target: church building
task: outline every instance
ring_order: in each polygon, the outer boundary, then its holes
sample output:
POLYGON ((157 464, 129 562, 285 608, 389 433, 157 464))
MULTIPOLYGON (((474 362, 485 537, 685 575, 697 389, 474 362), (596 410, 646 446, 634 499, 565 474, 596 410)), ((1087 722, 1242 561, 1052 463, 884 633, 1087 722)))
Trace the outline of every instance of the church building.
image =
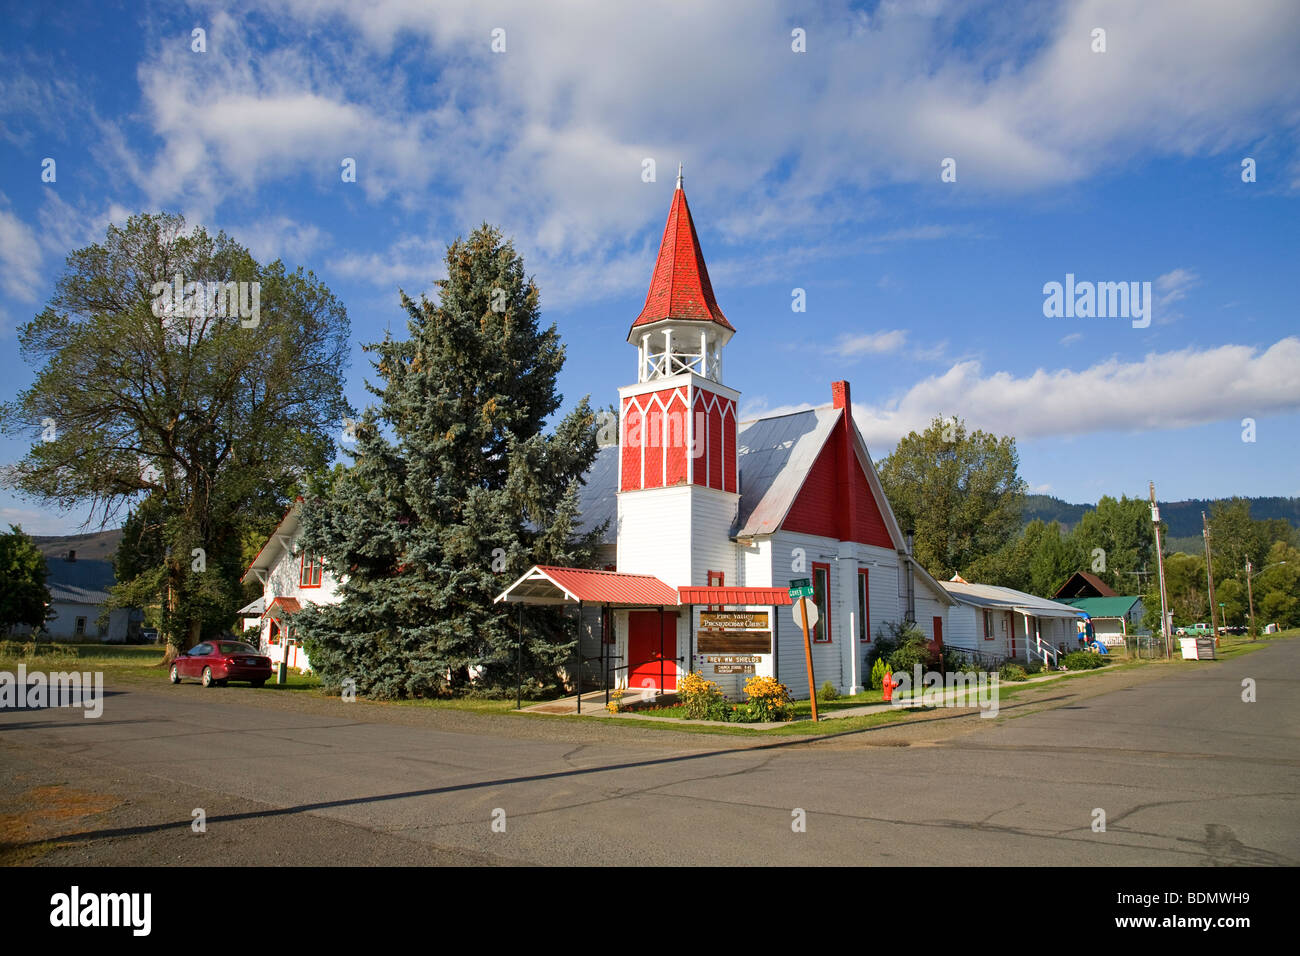
POLYGON ((581 606, 584 689, 612 686, 673 692, 682 673, 694 669, 736 697, 750 674, 774 676, 799 697, 809 696, 802 631, 793 618, 787 591, 792 580, 810 579, 819 618, 811 633, 815 685, 831 682, 841 693, 857 693, 867 681, 864 666, 878 626, 911 618, 933 641, 942 641, 952 597, 910 555, 909 544, 886 499, 864 440, 853 422, 849 382, 826 383, 827 403, 804 411, 739 421, 740 392, 724 376, 724 349, 742 329, 725 315, 716 298, 679 173, 644 307, 632 321, 625 341, 635 352, 635 379, 619 389, 619 443, 602 449, 584 481, 583 526, 608 522, 605 572, 536 566, 505 590, 497 601, 581 606))

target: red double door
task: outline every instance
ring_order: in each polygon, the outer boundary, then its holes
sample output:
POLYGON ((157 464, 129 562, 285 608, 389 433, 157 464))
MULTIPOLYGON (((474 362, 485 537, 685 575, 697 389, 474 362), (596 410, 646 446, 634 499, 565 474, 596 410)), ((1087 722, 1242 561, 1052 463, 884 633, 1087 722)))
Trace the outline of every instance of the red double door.
POLYGON ((628 686, 630 690, 656 688, 663 692, 675 691, 677 687, 676 670, 678 617, 676 612, 630 611, 629 616, 629 634, 628 641, 629 675, 628 686))

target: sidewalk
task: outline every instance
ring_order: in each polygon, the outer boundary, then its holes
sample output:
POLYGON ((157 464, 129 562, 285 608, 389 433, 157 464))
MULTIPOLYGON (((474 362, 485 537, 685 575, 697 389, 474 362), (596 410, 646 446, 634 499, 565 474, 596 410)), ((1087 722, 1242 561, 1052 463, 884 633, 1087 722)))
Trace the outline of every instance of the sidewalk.
MULTIPOLYGON (((735 723, 726 721, 694 720, 671 717, 663 717, 641 712, 629 712, 609 713, 605 707, 605 690, 583 693, 581 716, 608 719, 626 719, 645 720, 677 725, 731 727, 765 730, 791 726, 793 722, 735 723)), ((909 709, 926 705, 921 704, 909 705, 906 699, 896 698, 899 702, 868 704, 821 713, 819 722, 909 709)), ((522 712, 558 715, 577 715, 576 697, 569 697, 524 707, 522 712)), ((1031 677, 1024 681, 998 681, 998 687, 1010 684, 1020 686, 1058 679, 1074 672, 1058 672, 1031 677)), ((941 706, 955 701, 959 689, 954 688, 944 690, 941 706)))

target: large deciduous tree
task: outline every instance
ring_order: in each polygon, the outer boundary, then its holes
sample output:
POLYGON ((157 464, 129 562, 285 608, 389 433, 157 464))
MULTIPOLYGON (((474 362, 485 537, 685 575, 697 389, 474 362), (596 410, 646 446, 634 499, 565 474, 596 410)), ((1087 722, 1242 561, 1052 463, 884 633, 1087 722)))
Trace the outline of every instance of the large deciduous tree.
POLYGON ((982 556, 960 571, 970 581, 1007 587, 1044 597, 1051 597, 1065 580, 1082 566, 1083 553, 1073 536, 1064 532, 1059 522, 1044 523, 1041 519, 1036 519, 1027 525, 1017 537, 993 554, 982 556))
MULTIPOLYGON (((562 402, 555 385, 565 354, 554 325, 539 327, 538 288, 525 274, 522 261, 497 230, 485 224, 446 250, 447 278, 439 281, 437 302, 400 295, 410 337, 369 345, 381 383, 367 385, 380 402, 366 411, 356 429, 355 466, 310 486, 302 508, 303 546, 343 579, 340 603, 308 606, 294 620, 315 669, 331 688, 352 680, 358 693, 381 697, 423 696, 512 683, 515 667, 517 609, 493 604, 493 598, 532 563, 590 565, 601 528, 578 534, 578 488, 597 451, 593 412, 585 398, 548 432, 545 424, 562 402)), ((533 677, 554 682, 557 665, 569 658, 574 629, 553 612, 527 608, 526 668, 533 677)))
MULTIPOLYGON (((1149 502, 1141 498, 1102 496, 1096 507, 1083 515, 1074 530, 1073 537, 1086 556, 1087 567, 1119 594, 1134 594, 1140 590, 1140 582, 1156 569, 1155 540, 1149 502)), ((1167 532, 1162 522, 1162 534, 1167 532)))
POLYGON ((936 418, 923 433, 911 432, 900 441, 894 452, 881 462, 878 469, 883 487, 902 528, 914 530, 916 560, 941 579, 1006 546, 1016 535, 1021 525, 1026 483, 1018 476, 1018 456, 1012 436, 997 437, 982 431, 968 432, 963 421, 936 418))
POLYGON ((171 654, 232 621, 241 597, 238 581, 244 562, 242 543, 251 524, 264 528, 281 512, 289 489, 333 458, 335 436, 349 410, 341 389, 350 336, 344 307, 311 272, 289 271, 280 260, 264 266, 224 232, 214 236, 174 214, 145 214, 109 228, 104 241, 70 253, 48 306, 18 333, 23 356, 39 368, 34 384, 3 408, 6 430, 39 439, 8 475, 8 482, 25 494, 66 509, 89 507, 88 523, 106 524, 124 508, 145 501, 148 521, 138 527, 144 552, 131 560, 135 578, 120 583, 125 592, 157 591, 171 654))

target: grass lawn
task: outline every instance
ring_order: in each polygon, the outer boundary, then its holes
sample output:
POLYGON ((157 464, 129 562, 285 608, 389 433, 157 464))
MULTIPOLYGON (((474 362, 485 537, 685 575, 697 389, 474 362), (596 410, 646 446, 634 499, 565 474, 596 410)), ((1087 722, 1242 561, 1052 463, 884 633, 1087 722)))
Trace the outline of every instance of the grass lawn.
MULTIPOLYGON (((63 670, 102 671, 107 679, 150 682, 168 680, 168 671, 161 666, 166 652, 166 645, 130 645, 43 643, 32 645, 14 641, 0 642, 0 670, 15 672, 18 664, 25 664, 29 670, 59 671, 63 670), (29 646, 32 653, 24 653, 29 646)), ((313 674, 301 674, 290 668, 286 685, 276 685, 274 675, 264 688, 285 691, 313 690, 319 688, 320 680, 313 674)))
POLYGON ((160 666, 165 655, 165 645, 125 645, 42 643, 33 644, 12 640, 0 641, 0 669, 15 672, 18 664, 25 664, 28 669, 102 671, 108 676, 138 678, 164 677, 165 673, 160 666))
MULTIPOLYGON (((168 673, 160 666, 165 654, 164 645, 36 644, 32 653, 25 653, 28 646, 18 640, 0 641, 0 670, 14 672, 20 663, 31 669, 104 671, 106 678, 137 682, 166 682, 168 673)), ((634 717, 605 718, 606 724, 680 732, 748 736, 824 736, 861 730, 911 719, 938 709, 933 707, 898 708, 876 713, 811 723, 811 702, 804 700, 794 702, 795 720, 770 730, 759 730, 745 724, 703 725, 686 722, 684 706, 671 704, 655 707, 632 707, 624 713, 643 713, 648 716, 679 718, 675 721, 639 720, 634 717)), ((434 708, 493 714, 517 714, 514 696, 501 699, 487 698, 420 699, 396 701, 364 701, 379 705, 434 708)), ((1275 641, 1300 637, 1300 627, 1270 635, 1260 635, 1253 643, 1248 636, 1221 637, 1216 657, 1226 660, 1267 647, 1275 641)), ((1180 660, 1175 644, 1175 656, 1170 661, 1120 658, 1100 669, 1059 674, 1058 680, 1080 680, 1091 674, 1141 667, 1163 666, 1196 667, 1203 662, 1180 660)), ((324 694, 318 676, 289 670, 287 684, 266 683, 262 691, 324 694)), ((822 717, 852 707, 882 703, 882 691, 869 690, 854 696, 817 702, 822 717)), ((1040 682, 998 682, 999 704, 1040 686, 1040 682)), ((592 716, 521 714, 535 719, 592 721, 592 716)))

